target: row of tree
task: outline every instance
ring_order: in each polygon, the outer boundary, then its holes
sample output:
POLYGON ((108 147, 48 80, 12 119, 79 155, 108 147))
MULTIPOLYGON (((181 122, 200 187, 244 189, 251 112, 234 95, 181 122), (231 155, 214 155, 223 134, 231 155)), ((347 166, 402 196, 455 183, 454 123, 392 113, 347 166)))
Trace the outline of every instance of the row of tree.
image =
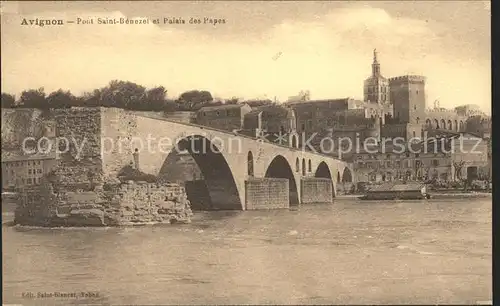
MULTIPOLYGON (((75 106, 98 107, 114 107, 132 110, 147 111, 195 111, 204 106, 211 105, 209 106, 224 104, 220 101, 215 101, 210 92, 201 90, 193 90, 182 93, 177 99, 167 99, 167 90, 162 86, 160 86, 149 89, 132 82, 115 80, 110 82, 107 86, 87 92, 80 96, 75 96, 71 92, 60 89, 47 95, 43 88, 26 90, 21 93, 20 97, 16 100, 15 96, 7 93, 1 93, 1 108, 15 108, 19 107, 26 108, 48 109, 67 108, 75 106)), ((238 99, 234 98, 225 103, 234 104, 238 103, 238 99)))

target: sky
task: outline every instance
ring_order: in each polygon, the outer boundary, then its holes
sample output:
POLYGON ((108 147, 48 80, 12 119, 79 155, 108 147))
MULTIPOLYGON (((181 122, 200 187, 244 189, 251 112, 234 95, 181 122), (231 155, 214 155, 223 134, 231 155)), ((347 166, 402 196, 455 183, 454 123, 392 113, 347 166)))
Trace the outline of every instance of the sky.
POLYGON ((155 2, 9 2, 1 2, 1 91, 19 95, 22 90, 43 87, 49 92, 62 88, 78 94, 102 87, 114 79, 136 82, 148 88, 161 85, 168 89, 168 96, 175 97, 185 91, 194 89, 210 91, 214 96, 224 98, 238 97, 243 99, 274 98, 283 101, 303 90, 309 90, 313 99, 342 98, 363 98, 363 80, 370 76, 373 50, 377 49, 382 74, 387 77, 418 73, 427 77, 426 90, 428 107, 433 106, 435 100, 439 100, 440 106, 449 108, 465 104, 477 104, 487 113, 491 113, 491 71, 490 4, 485 1, 397 1, 261 2, 228 1, 178 2, 173 1, 155 2), (94 25, 65 24, 61 26, 40 26, 21 25, 23 19, 57 19, 65 20, 94 19, 94 25), (97 24, 97 18, 122 18, 160 18, 161 24, 120 25, 97 24), (206 18, 225 19, 225 24, 190 24, 189 19, 206 18), (164 17, 185 19, 186 24, 163 24, 164 17))

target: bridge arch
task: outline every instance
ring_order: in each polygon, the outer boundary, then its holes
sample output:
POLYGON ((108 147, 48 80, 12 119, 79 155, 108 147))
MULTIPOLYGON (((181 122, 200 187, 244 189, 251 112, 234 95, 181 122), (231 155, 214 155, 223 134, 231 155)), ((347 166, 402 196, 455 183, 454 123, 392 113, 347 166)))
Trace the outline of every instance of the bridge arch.
MULTIPOLYGON (((186 191, 188 198, 191 202, 193 210, 243 210, 243 204, 240 199, 240 191, 237 186, 235 178, 226 158, 217 145, 201 135, 190 135, 183 138, 178 139, 177 144, 165 158, 158 174, 158 181, 170 181, 169 174, 172 170, 171 163, 168 162, 172 155, 176 155, 189 154, 195 161, 204 179, 203 181, 197 181, 196 186, 186 185, 186 191)), ((252 169, 253 167, 253 156, 249 151, 248 158, 252 157, 252 169)))
POLYGON ((351 183, 352 181, 352 174, 349 168, 347 167, 345 167, 343 171, 342 180, 343 183, 351 183))
POLYGON ((321 161, 316 169, 314 176, 317 178, 325 178, 329 179, 332 183, 332 197, 335 197, 336 195, 336 191, 335 184, 332 177, 331 172, 327 164, 323 161, 322 162, 321 161))
POLYGON ((292 169, 289 164, 287 160, 281 155, 277 155, 271 162, 268 167, 265 174, 265 178, 284 178, 289 180, 289 205, 298 205, 299 201, 297 183, 294 176, 292 169))

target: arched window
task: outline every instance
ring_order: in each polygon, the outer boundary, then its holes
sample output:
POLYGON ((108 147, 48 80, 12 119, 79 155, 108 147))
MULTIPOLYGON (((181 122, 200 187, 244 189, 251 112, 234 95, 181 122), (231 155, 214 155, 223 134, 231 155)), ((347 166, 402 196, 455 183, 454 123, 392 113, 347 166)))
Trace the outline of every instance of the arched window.
POLYGON ((300 170, 300 163, 298 157, 296 160, 296 170, 294 171, 299 172, 300 170))
POLYGON ((305 176, 306 174, 306 164, 305 159, 302 159, 302 175, 305 176))
POLYGON ((293 135, 291 136, 292 140, 291 138, 291 143, 293 148, 297 148, 298 147, 298 143, 297 136, 295 135, 293 135))
POLYGON ((310 159, 308 161, 308 172, 312 172, 312 163, 310 159))
POLYGON ((253 162, 253 155, 251 151, 249 151, 247 157, 247 173, 249 176, 253 176, 254 175, 253 162))
POLYGON ((418 116, 416 119, 416 123, 419 124, 420 118, 418 116))

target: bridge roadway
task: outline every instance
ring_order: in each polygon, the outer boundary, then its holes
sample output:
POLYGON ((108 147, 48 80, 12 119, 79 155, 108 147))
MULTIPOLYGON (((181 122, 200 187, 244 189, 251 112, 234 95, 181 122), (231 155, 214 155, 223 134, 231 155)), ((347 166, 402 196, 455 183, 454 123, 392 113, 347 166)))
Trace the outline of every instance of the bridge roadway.
POLYGON ((101 136, 117 141, 126 139, 133 141, 123 143, 125 147, 116 146, 102 154, 104 173, 116 176, 123 167, 135 162, 142 172, 168 178, 166 171, 166 159, 172 152, 187 150, 195 160, 203 175, 212 202, 218 204, 221 209, 246 209, 247 204, 245 185, 246 181, 262 178, 283 178, 289 180, 290 204, 301 204, 301 180, 319 178, 332 180, 332 197, 336 194, 337 186, 342 180, 350 182, 353 176, 348 164, 329 156, 268 142, 263 142, 259 139, 203 126, 177 122, 154 116, 112 108, 103 109, 101 117, 103 124, 101 136))

